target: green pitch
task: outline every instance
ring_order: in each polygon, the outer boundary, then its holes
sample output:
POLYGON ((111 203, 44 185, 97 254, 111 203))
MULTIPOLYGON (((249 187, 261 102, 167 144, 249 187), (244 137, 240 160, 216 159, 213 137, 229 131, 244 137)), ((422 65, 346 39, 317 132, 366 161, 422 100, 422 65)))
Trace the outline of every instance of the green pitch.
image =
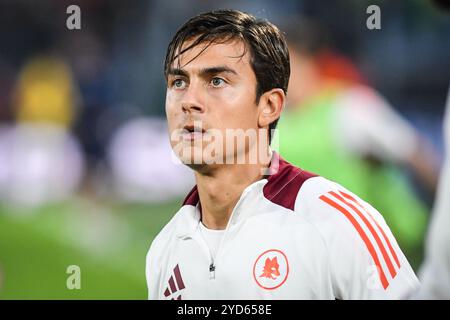
POLYGON ((179 208, 180 200, 160 205, 98 204, 81 199, 76 199, 65 203, 50 205, 36 209, 24 209, 12 208, 0 205, 0 299, 147 299, 145 276, 145 256, 153 238, 179 208), (81 269, 80 280, 81 289, 67 289, 67 280, 71 274, 66 273, 69 265, 77 265, 81 269))

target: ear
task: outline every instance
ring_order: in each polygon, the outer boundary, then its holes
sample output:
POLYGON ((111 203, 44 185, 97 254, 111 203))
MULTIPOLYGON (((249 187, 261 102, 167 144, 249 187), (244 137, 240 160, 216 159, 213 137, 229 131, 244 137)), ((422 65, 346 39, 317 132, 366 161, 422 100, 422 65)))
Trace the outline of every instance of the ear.
POLYGON ((285 94, 283 90, 279 88, 274 88, 264 93, 260 98, 258 106, 259 111, 258 118, 258 127, 261 128, 267 127, 268 129, 269 124, 273 122, 280 117, 282 111, 284 107, 286 98, 285 94))

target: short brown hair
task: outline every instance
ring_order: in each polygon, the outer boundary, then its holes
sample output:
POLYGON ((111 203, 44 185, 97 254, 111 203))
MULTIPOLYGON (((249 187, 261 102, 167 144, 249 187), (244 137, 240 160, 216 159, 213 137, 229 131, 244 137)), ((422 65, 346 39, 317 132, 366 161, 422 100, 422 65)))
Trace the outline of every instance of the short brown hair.
MULTIPOLYGON (((223 43, 235 39, 241 39, 250 51, 250 62, 256 77, 256 103, 258 103, 262 94, 274 88, 280 88, 287 94, 290 71, 289 53, 285 38, 281 31, 274 25, 266 20, 256 18, 252 15, 235 10, 218 10, 203 13, 192 18, 179 29, 170 43, 167 50, 164 67, 164 73, 167 80, 169 70, 171 65, 180 55, 201 43, 208 42, 204 50, 212 43, 219 41, 223 43), (184 49, 180 50, 184 42, 195 38, 194 42, 184 49)), ((269 125, 269 140, 271 137, 271 129, 275 129, 278 119, 269 125)))

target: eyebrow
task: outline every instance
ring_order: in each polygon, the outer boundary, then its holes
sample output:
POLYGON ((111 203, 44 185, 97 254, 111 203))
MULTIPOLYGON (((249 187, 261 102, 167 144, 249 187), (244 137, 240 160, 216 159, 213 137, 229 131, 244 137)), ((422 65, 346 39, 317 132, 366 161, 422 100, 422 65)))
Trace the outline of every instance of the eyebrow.
MULTIPOLYGON (((215 74, 224 73, 230 73, 236 75, 238 75, 236 71, 228 67, 224 66, 214 66, 216 67, 212 67, 204 68, 200 69, 199 74, 202 77, 210 76, 215 74)), ((188 73, 184 70, 180 68, 170 68, 168 72, 168 75, 172 75, 176 76, 177 75, 187 77, 189 77, 188 73)))
POLYGON ((178 68, 170 68, 168 71, 168 75, 176 76, 177 75, 181 76, 188 77, 188 76, 187 72, 182 69, 178 68))

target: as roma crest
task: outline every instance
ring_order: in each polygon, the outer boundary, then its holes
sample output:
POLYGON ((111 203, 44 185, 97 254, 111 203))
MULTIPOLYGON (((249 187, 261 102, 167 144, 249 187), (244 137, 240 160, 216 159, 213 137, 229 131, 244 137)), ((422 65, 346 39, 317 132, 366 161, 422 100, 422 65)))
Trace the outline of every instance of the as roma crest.
POLYGON ((285 254, 280 250, 276 249, 272 249, 264 252, 257 258, 253 268, 253 276, 257 284, 262 288, 268 290, 273 290, 279 287, 284 284, 287 279, 289 272, 289 266, 287 258, 285 254))

